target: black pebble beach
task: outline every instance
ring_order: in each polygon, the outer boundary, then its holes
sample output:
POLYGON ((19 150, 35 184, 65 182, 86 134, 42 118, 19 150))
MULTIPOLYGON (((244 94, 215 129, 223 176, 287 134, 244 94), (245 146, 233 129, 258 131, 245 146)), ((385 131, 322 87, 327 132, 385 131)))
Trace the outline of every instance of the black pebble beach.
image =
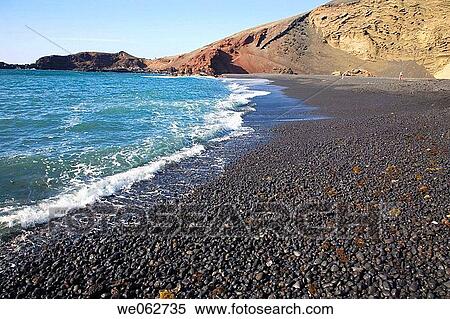
POLYGON ((136 207, 113 208, 107 205, 94 205, 83 210, 99 210, 108 218, 102 223, 84 225, 82 219, 74 226, 61 220, 53 229, 52 224, 18 232, 0 243, 0 298, 156 298, 163 297, 186 298, 450 298, 449 242, 450 220, 450 81, 358 78, 263 76, 286 88, 285 93, 316 107, 314 113, 325 118, 317 121, 281 121, 273 124, 269 141, 245 151, 222 172, 182 196, 141 209, 136 207))

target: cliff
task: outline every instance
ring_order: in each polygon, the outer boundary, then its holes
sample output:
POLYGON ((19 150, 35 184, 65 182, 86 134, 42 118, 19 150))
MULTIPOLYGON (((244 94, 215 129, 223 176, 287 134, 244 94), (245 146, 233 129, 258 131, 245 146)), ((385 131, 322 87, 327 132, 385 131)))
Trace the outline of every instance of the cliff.
POLYGON ((382 1, 362 0, 341 4, 331 4, 320 7, 310 14, 310 24, 328 45, 366 61, 413 61, 422 66, 431 74, 437 77, 450 77, 450 0, 396 0, 382 1))
POLYGON ((407 77, 450 77, 450 20, 446 18, 450 12, 450 2, 446 0, 338 0, 329 3, 305 14, 246 30, 187 54, 159 59, 145 62, 150 70, 167 70, 182 74, 203 73, 216 75, 226 73, 289 73, 312 74, 330 74, 336 71, 343 72, 354 69, 364 69, 364 73, 379 76, 398 76, 399 72, 404 72, 407 77))

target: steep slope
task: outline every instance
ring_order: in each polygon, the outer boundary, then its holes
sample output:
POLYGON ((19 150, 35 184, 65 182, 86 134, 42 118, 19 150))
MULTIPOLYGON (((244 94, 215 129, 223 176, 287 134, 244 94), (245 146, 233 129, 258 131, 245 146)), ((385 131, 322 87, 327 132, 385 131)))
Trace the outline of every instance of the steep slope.
POLYGON ((148 68, 155 71, 165 70, 171 72, 181 74, 204 73, 209 74, 238 73, 288 73, 329 74, 337 70, 343 71, 355 68, 361 68, 379 76, 397 76, 401 71, 410 77, 447 77, 450 69, 449 44, 450 26, 447 19, 450 9, 448 0, 431 0, 427 1, 415 0, 337 0, 320 7, 309 13, 246 30, 187 54, 159 59, 146 61, 148 68))
POLYGON ((279 62, 278 56, 271 56, 272 50, 266 50, 274 42, 278 42, 281 37, 298 23, 298 21, 303 21, 306 16, 302 15, 268 24, 240 32, 225 39, 216 42, 187 54, 148 61, 147 64, 150 69, 157 70, 162 70, 175 71, 182 74, 202 73, 211 74, 236 73, 263 73, 277 71, 281 71, 286 69, 285 62, 282 58, 279 62))

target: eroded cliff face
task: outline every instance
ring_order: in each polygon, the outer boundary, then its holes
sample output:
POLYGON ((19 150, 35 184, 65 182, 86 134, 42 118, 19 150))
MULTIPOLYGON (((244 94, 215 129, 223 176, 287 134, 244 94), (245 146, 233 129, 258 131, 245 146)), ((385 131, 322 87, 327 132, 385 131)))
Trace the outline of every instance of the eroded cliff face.
POLYGON ((311 12, 309 19, 311 24, 329 45, 367 61, 414 61, 423 66, 432 74, 437 77, 443 77, 450 72, 450 63, 450 0, 360 0, 347 3, 325 5, 311 12))

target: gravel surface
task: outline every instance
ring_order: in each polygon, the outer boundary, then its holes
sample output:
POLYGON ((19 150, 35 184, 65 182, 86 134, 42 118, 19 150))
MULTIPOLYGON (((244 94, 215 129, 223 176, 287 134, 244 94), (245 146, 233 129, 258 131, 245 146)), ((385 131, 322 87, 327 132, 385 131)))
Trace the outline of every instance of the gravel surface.
POLYGON ((187 195, 143 209, 125 206, 119 209, 106 205, 80 210, 87 218, 74 222, 70 216, 57 224, 26 231, 0 245, 0 298, 150 298, 165 297, 188 298, 449 298, 450 280, 449 260, 450 200, 449 150, 450 140, 450 81, 397 81, 386 79, 337 79, 329 77, 297 77, 277 76, 270 79, 287 88, 286 93, 319 107, 316 114, 331 117, 320 121, 281 122, 273 128, 273 138, 266 144, 250 150, 212 180, 191 190, 187 195), (108 218, 100 221, 88 218, 91 211, 100 211, 108 218))

